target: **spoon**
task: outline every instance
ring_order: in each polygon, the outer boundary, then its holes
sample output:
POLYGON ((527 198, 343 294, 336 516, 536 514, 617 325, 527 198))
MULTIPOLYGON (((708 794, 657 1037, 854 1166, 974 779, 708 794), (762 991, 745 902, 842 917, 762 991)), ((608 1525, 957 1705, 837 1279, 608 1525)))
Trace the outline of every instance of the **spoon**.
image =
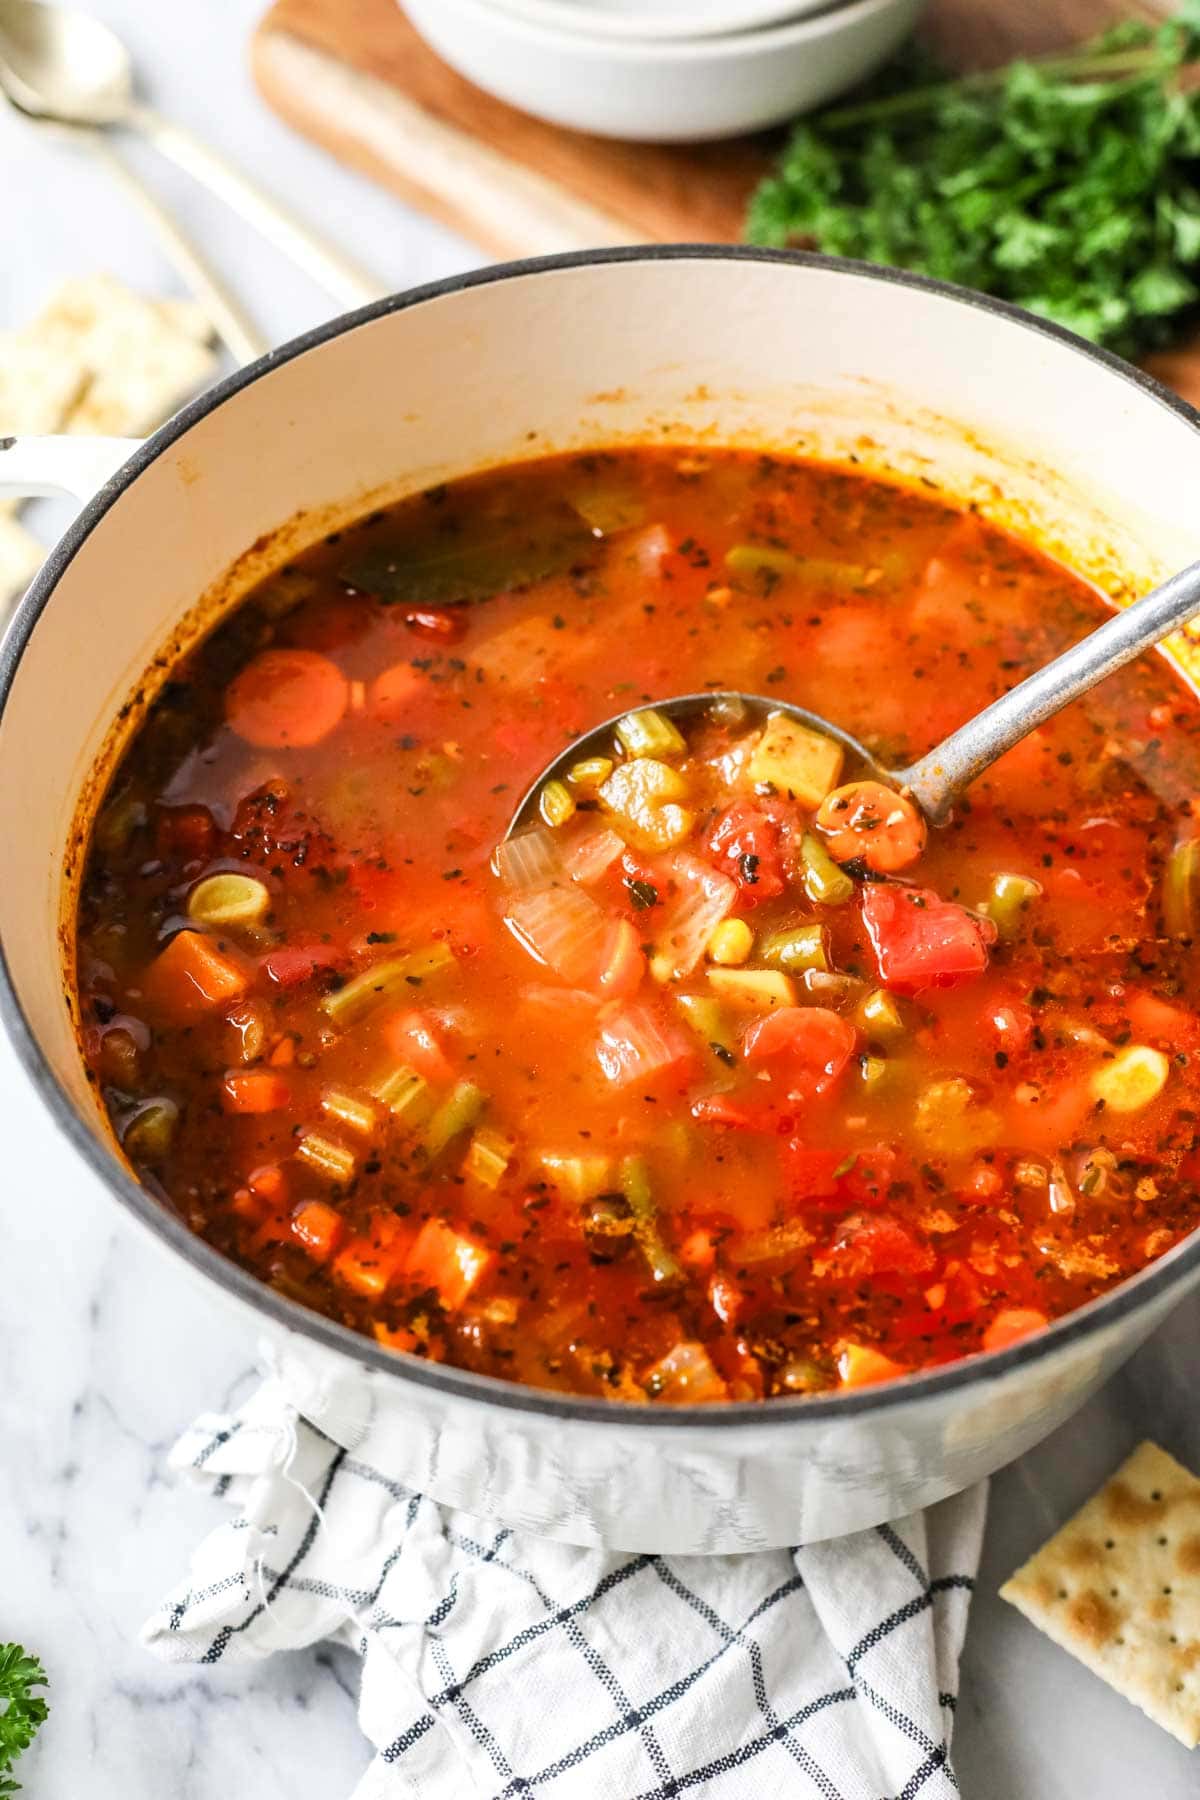
MULTIPOLYGON (((762 714, 779 713, 841 744, 862 773, 909 797, 932 824, 946 823, 959 796, 983 771, 1045 721, 1200 612, 1200 565, 1197 561, 1123 610, 995 701, 920 759, 901 769, 887 769, 851 734, 807 709, 783 700, 725 690, 690 694, 644 703, 671 720, 693 718, 720 702, 741 701, 748 709, 762 714)), ((548 766, 519 802, 505 837, 536 819, 540 794, 547 781, 562 777, 574 762, 609 751, 614 727, 629 709, 574 739, 548 766)))
POLYGON ((383 287, 204 143, 140 103, 134 94, 132 61, 123 43, 108 27, 85 13, 35 0, 0 0, 0 87, 18 110, 35 121, 71 127, 101 140, 111 128, 124 127, 144 134, 160 151, 221 198, 287 255, 343 307, 360 306, 383 296, 383 287))

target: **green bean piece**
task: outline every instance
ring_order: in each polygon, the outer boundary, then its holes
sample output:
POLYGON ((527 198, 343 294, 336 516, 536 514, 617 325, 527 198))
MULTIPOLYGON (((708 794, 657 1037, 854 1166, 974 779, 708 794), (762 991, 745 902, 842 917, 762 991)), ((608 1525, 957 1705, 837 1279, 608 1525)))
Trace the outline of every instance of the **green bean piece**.
POLYGON ((802 838, 801 845, 802 880, 805 893, 814 904, 839 905, 846 903, 854 894, 854 883, 851 877, 831 858, 815 836, 806 833, 802 838))
POLYGON ((830 968, 829 953, 829 934, 826 927, 815 923, 771 934, 759 946, 759 954, 764 963, 795 976, 809 970, 828 972, 830 968))
POLYGON ((1014 938, 1019 933, 1025 913, 1030 903, 1043 892, 1042 885, 1033 878, 1006 872, 998 872, 994 877, 983 909, 997 927, 1001 937, 1007 940, 1014 938))
POLYGON ((681 1279, 683 1271, 679 1263, 663 1241, 660 1231, 647 1167, 643 1158, 632 1155, 622 1160, 620 1171, 620 1186, 634 1220, 634 1233, 655 1285, 663 1285, 681 1279))

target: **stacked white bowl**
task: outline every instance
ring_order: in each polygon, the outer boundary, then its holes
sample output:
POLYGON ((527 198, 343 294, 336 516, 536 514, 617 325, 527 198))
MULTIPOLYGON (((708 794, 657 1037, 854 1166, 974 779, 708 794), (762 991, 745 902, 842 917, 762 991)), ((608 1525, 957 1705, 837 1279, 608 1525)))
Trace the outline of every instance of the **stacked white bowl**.
POLYGON ((663 142, 715 140, 767 128, 813 108, 862 80, 884 61, 910 31, 925 0, 400 0, 413 25, 444 60, 484 90, 528 113, 569 128, 610 137, 663 142))

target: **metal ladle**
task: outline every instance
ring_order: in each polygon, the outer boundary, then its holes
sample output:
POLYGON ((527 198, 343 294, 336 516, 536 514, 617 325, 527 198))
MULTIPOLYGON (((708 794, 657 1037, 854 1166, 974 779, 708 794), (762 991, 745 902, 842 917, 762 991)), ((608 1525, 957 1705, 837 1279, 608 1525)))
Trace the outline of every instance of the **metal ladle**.
POLYGON ((381 297, 386 289, 199 139, 136 100, 132 61, 123 43, 108 27, 85 13, 35 0, 0 0, 0 88, 14 108, 34 122, 59 127, 103 157, 108 167, 151 216, 174 260, 208 305, 213 322, 240 361, 249 360, 268 347, 170 217, 127 166, 114 156, 106 140, 113 129, 124 128, 139 132, 190 175, 214 192, 297 264, 343 307, 356 307, 381 297))
MULTIPOLYGON (((840 743, 857 766, 853 774, 872 778, 910 797, 932 825, 946 822, 959 796, 984 770, 1041 724, 1200 612, 1200 565, 1197 561, 1132 604, 994 702, 918 760, 899 770, 884 768, 861 742, 843 729, 806 709, 783 700, 725 690, 690 694, 644 702, 673 721, 695 717, 721 701, 740 700, 753 712, 782 714, 840 743)), ((516 807, 506 837, 530 823, 537 815, 540 793, 547 781, 562 777, 575 761, 609 752, 616 723, 629 709, 574 739, 546 768, 516 807)))

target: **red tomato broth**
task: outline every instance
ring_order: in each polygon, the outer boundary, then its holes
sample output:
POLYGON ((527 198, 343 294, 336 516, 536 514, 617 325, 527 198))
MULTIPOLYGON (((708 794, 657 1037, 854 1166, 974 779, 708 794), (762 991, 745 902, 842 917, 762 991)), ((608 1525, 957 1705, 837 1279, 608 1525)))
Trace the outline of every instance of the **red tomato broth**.
MULTIPOLYGON (((893 764, 918 752, 1101 620, 1104 603, 1061 566, 939 500, 844 471, 739 453, 648 450, 550 461, 466 480, 370 518, 267 581, 176 669, 120 767, 93 835, 78 920, 78 973, 87 1060, 134 1167, 192 1227, 284 1294, 394 1346, 539 1386, 633 1399, 753 1398, 855 1385, 1011 1341, 1106 1289, 1176 1242, 1196 1223, 1200 1024, 1192 944, 1163 932, 1163 867, 1192 829, 1200 707, 1164 659, 1144 658, 993 768, 910 868, 854 872, 852 898, 822 906, 801 892, 795 846, 817 809, 692 766, 743 744, 762 721, 701 724, 680 759, 695 827, 676 848, 580 846, 589 878, 550 889, 588 898, 604 929, 577 908, 557 972, 504 923, 513 897, 490 866, 516 800, 571 737, 621 709, 709 686, 785 696, 847 727, 893 764), (684 976, 656 980, 646 951, 689 880, 753 931, 752 969, 773 932, 825 927, 826 982, 794 982, 796 1021, 730 1005, 715 1052, 674 996, 711 997, 706 958, 684 976), (945 987, 898 979, 882 1013, 862 1010, 882 984, 863 899, 925 892, 959 910, 982 952, 945 987), (1162 1090, 1133 1112, 1098 1111, 1090 1082, 1132 1040, 1171 1059, 1162 1090), (261 918, 206 926, 186 911, 202 878, 252 875, 268 892, 261 918), (998 938, 982 912, 998 871, 1041 887, 998 938), (422 1084, 410 1115, 371 1092, 400 1069, 422 1084), (461 1127, 432 1158, 420 1144, 438 1120, 461 1127), (203 929, 199 990, 182 928, 203 929), (712 874, 666 872, 680 854, 712 874), (281 699, 262 677, 282 657, 281 699)), ((564 847, 622 824, 584 787, 584 808, 556 831, 564 847)))

